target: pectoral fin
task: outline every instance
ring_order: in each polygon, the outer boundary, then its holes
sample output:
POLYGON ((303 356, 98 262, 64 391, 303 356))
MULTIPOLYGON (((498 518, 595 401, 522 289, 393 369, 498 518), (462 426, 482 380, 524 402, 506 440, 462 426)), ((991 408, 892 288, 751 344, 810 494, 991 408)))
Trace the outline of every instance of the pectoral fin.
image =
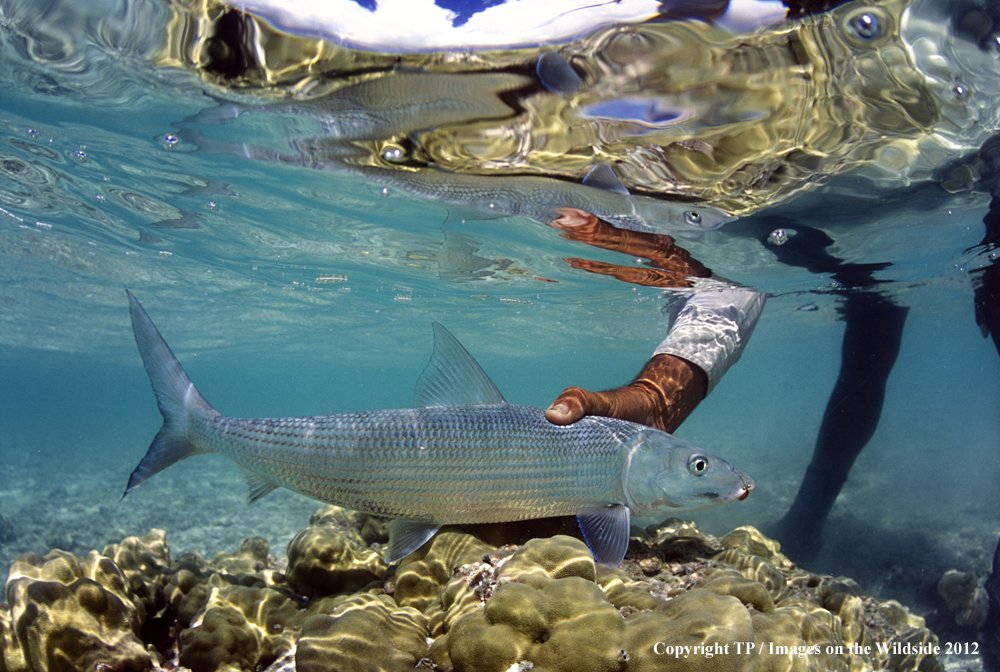
POLYGON ((389 525, 389 541, 385 559, 386 564, 390 564, 405 557, 416 550, 431 538, 440 528, 441 524, 393 519, 389 525))
POLYGON ((630 525, 630 511, 625 504, 603 504, 584 509, 577 514, 578 523, 586 543, 599 563, 613 567, 617 567, 624 557, 628 546, 630 525))

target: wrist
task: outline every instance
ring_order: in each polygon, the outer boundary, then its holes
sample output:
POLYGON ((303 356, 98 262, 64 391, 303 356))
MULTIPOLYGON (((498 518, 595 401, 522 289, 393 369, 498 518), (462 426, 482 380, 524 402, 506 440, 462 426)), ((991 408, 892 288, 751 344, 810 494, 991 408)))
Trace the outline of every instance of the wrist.
POLYGON ((636 421, 670 432, 675 431, 707 394, 707 376, 701 368, 685 359, 673 355, 661 354, 653 357, 629 386, 634 392, 647 398, 648 402, 644 405, 647 417, 636 421))

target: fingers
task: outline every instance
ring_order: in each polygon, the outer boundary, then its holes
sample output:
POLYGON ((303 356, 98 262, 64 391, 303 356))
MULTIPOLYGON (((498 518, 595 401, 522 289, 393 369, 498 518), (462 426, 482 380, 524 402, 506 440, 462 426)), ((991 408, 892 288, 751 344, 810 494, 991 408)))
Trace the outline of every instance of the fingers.
POLYGON ((606 416, 639 423, 665 431, 674 431, 704 397, 707 389, 707 378, 701 369, 683 359, 668 355, 656 355, 646 366, 637 379, 627 386, 603 392, 590 392, 574 386, 564 390, 545 413, 546 420, 558 425, 572 424, 587 415, 606 416))
POLYGON ((599 274, 608 275, 628 283, 654 287, 691 287, 693 283, 683 274, 665 270, 643 266, 637 267, 629 267, 611 264, 604 262, 575 258, 565 258, 572 268, 599 274))
POLYGON ((608 226, 591 213, 575 208, 565 207, 567 208, 556 208, 555 211, 559 216, 552 219, 550 226, 568 231, 581 231, 585 229, 591 233, 603 228, 602 225, 608 226))
POLYGON ((557 425, 565 425, 574 423, 586 415, 601 415, 600 409, 607 410, 607 405, 600 400, 600 393, 592 393, 577 387, 573 387, 565 389, 546 411, 545 416, 548 421, 557 425))
MULTIPOLYGON (((675 240, 667 235, 619 229, 585 211, 567 207, 555 209, 557 216, 548 225, 563 230, 563 238, 638 257, 644 257, 650 260, 651 265, 678 276, 710 277, 712 271, 692 257, 689 252, 675 244, 675 240)), ((652 286, 689 286, 673 284, 675 280, 671 279, 669 284, 652 286)), ((578 265, 574 267, 595 272, 599 271, 578 265)), ((609 274, 627 280, 615 273, 609 274)))
POLYGON ((551 423, 557 425, 567 425, 575 422, 582 418, 585 414, 582 406, 578 403, 572 404, 564 400, 561 401, 557 400, 545 412, 545 418, 551 423))

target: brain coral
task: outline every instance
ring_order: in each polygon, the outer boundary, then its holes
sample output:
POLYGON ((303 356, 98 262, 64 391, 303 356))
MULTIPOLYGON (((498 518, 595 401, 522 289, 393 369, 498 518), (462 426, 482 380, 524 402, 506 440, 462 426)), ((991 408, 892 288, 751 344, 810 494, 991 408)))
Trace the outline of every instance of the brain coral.
POLYGON ((340 593, 350 593, 360 590, 368 584, 380 580, 385 573, 386 566, 381 554, 365 546, 358 546, 334 526, 323 524, 309 526, 298 533, 288 546, 288 565, 287 578, 290 586, 299 593, 308 597, 318 597, 340 593))
POLYGON ((292 648, 295 639, 294 634, 303 620, 299 605, 279 592, 262 585, 255 586, 230 585, 212 591, 191 627, 182 632, 180 638, 180 663, 194 672, 211 672, 215 670, 240 670, 266 667, 292 648))
POLYGON ((295 669, 299 672, 326 672, 330 670, 349 670, 353 672, 409 672, 424 658, 428 648, 426 637, 427 619, 416 609, 397 606, 389 596, 359 595, 339 603, 329 615, 317 614, 308 618, 302 627, 295 658, 295 669))
POLYGON ((102 554, 112 560, 123 573, 134 596, 141 600, 147 614, 155 614, 162 605, 162 592, 159 590, 162 586, 164 576, 169 573, 169 547, 165 541, 166 533, 163 529, 154 529, 142 537, 128 537, 121 542, 105 547, 102 554))
POLYGON ((22 556, 12 564, 6 588, 7 605, 0 609, 4 647, 2 667, 9 672, 75 672, 79 670, 151 670, 155 661, 138 636, 146 615, 143 604, 131 591, 126 577, 112 560, 93 551, 83 560, 63 551, 52 551, 44 557, 32 554, 22 556))
POLYGON ((65 552, 23 556, 13 565, 7 587, 8 605, 0 605, 0 672, 148 670, 163 664, 199 672, 273 670, 430 670, 464 672, 527 670, 551 672, 681 670, 792 672, 941 671, 937 657, 922 653, 879 653, 876 644, 937 644, 935 636, 899 603, 868 598, 851 579, 809 574, 783 557, 779 545, 748 526, 719 537, 702 534, 693 524, 674 519, 635 534, 625 561, 617 569, 596 564, 584 542, 563 534, 525 540, 525 531, 509 525, 487 532, 447 528, 395 567, 385 567, 381 552, 386 530, 380 521, 327 506, 290 542, 286 558, 275 559, 263 538, 248 538, 235 553, 219 553, 209 561, 192 552, 171 562, 163 530, 128 538, 82 560, 65 552), (851 651, 850 645, 869 647, 870 653, 851 651))
POLYGON ((737 670, 753 669, 752 656, 734 655, 714 659, 703 653, 680 658, 658 656, 653 651, 658 642, 665 648, 683 645, 724 646, 753 640, 753 628, 749 613, 736 598, 719 596, 707 591, 693 591, 668 602, 663 602, 653 610, 636 612, 625 618, 609 601, 598 585, 580 577, 568 577, 550 581, 540 589, 527 584, 511 583, 499 587, 483 609, 466 615, 444 637, 445 641, 436 650, 438 664, 446 668, 445 651, 456 671, 469 670, 502 672, 523 661, 530 661, 538 670, 641 670, 646 669, 737 670))

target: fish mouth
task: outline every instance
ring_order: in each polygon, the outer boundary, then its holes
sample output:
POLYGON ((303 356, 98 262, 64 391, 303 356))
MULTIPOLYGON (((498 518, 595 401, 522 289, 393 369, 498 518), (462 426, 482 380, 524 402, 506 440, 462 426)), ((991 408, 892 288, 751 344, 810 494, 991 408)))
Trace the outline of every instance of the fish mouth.
POLYGON ((743 485, 742 492, 737 496, 737 500, 741 501, 746 499, 754 488, 754 482, 751 478, 740 473, 737 473, 743 485))

